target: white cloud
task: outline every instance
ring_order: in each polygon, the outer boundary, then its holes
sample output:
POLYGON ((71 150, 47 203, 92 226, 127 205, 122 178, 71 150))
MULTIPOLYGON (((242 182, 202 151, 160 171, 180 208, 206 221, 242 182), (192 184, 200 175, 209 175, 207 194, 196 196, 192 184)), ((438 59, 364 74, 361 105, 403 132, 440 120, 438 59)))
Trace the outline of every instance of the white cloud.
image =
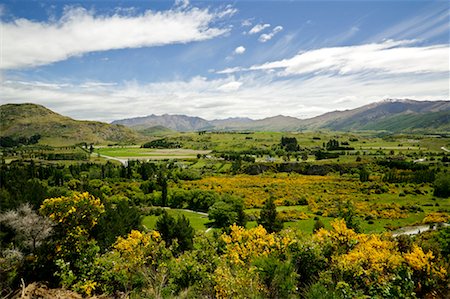
POLYGON ((238 71, 249 70, 260 70, 265 71, 274 70, 278 70, 281 76, 327 73, 337 73, 341 75, 359 73, 376 72, 390 74, 425 73, 449 72, 449 58, 448 54, 450 50, 448 45, 437 45, 420 47, 411 45, 415 41, 394 41, 390 40, 382 43, 352 46, 324 48, 303 52, 291 58, 252 66, 246 69, 236 67, 231 69, 226 69, 217 73, 228 74, 238 71))
MULTIPOLYGON (((187 9, 177 9, 159 12, 147 11, 142 14, 133 16, 116 14, 107 16, 95 14, 82 8, 73 8, 66 10, 63 16, 58 21, 40 22, 23 19, 18 19, 12 22, 1 22, 3 36, 2 61, 0 68, 11 69, 37 66, 63 60, 73 56, 95 51, 104 51, 114 49, 132 48, 156 46, 178 43, 185 43, 210 39, 227 33, 230 29, 213 27, 212 25, 217 19, 228 16, 236 12, 236 10, 228 6, 222 11, 211 12, 206 9, 191 8, 187 9)), ((186 2, 182 1, 178 4, 185 8, 186 2)))
POLYGON ((246 48, 242 46, 238 46, 234 51, 234 54, 239 54, 237 55, 243 54, 246 50, 246 48))
POLYGON ((258 40, 261 42, 266 42, 270 40, 279 32, 283 30, 283 27, 281 26, 277 26, 269 33, 265 34, 261 34, 258 40))
POLYGON ((254 34, 258 33, 271 26, 270 24, 258 24, 254 26, 248 33, 250 34, 254 34))
POLYGON ((56 82, 38 82, 4 81, 0 90, 0 97, 4 103, 17 103, 31 100, 36 103, 42 104, 60 113, 78 119, 92 119, 105 121, 152 114, 183 114, 199 116, 208 119, 224 118, 233 116, 257 118, 269 117, 280 114, 303 118, 315 116, 332 110, 353 108, 386 98, 407 98, 421 100, 449 100, 448 74, 437 73, 407 74, 350 74, 343 76, 328 74, 320 74, 307 78, 303 76, 285 77, 281 78, 264 73, 246 73, 239 77, 229 76, 212 80, 202 77, 195 77, 187 81, 173 81, 145 84, 132 81, 119 84, 95 82, 87 82, 80 84, 72 84, 56 82))
POLYGON ((237 90, 241 87, 242 83, 237 81, 233 81, 224 84, 218 87, 218 90, 226 92, 236 91, 237 90))

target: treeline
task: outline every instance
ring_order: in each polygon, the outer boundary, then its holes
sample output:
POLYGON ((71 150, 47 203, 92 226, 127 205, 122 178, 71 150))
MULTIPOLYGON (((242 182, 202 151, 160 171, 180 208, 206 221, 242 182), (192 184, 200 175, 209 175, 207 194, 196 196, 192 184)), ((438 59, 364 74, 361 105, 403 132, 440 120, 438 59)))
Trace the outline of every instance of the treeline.
POLYGON ((178 142, 170 141, 166 139, 158 139, 146 143, 141 146, 141 148, 155 148, 160 149, 167 148, 169 149, 180 148, 183 146, 178 142))
POLYGON ((9 136, 4 136, 0 137, 0 147, 4 147, 7 148, 20 146, 25 145, 30 145, 37 144, 42 136, 40 134, 36 134, 29 137, 20 137, 16 138, 9 136))

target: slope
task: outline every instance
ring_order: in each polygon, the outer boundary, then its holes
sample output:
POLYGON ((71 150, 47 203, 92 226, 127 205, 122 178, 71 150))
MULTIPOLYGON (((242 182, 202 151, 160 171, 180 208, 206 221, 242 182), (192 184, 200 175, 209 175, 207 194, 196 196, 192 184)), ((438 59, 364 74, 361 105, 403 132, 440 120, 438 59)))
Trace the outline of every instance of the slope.
POLYGON ((140 134, 123 126, 106 124, 101 122, 91 121, 78 121, 56 113, 40 105, 26 103, 24 104, 6 104, 0 106, 0 136, 23 137, 29 137, 33 135, 38 134, 42 136, 41 143, 56 145, 73 144, 81 142, 85 142, 98 144, 105 143, 131 143, 139 141, 142 137, 140 134))

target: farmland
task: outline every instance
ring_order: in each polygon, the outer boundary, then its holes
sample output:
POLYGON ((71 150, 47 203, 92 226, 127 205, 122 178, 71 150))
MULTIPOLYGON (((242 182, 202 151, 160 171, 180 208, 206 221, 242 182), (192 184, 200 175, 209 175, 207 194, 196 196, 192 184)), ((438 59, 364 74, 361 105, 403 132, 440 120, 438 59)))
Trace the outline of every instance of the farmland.
MULTIPOLYGON (((140 292, 138 273, 144 277, 169 273, 171 280, 163 283, 165 290, 180 288, 180 267, 190 277, 199 277, 211 287, 194 292, 218 295, 234 293, 249 272, 264 273, 251 265, 262 262, 272 265, 298 263, 299 270, 286 270, 288 275, 302 275, 303 279, 339 273, 348 267, 342 264, 350 261, 357 266, 365 259, 362 255, 355 261, 353 255, 381 248, 374 256, 382 260, 395 258, 395 263, 381 271, 375 262, 371 269, 384 279, 416 269, 416 259, 424 260, 434 277, 423 279, 424 272, 414 272, 402 292, 421 281, 433 287, 423 289, 422 293, 444 289, 447 261, 444 257, 450 216, 449 179, 448 175, 450 139, 444 135, 433 136, 373 133, 319 132, 286 133, 276 132, 221 132, 171 133, 142 140, 143 145, 79 144, 55 147, 39 144, 2 149, 1 177, 2 181, 0 196, 3 219, 11 219, 8 213, 28 214, 42 226, 56 223, 58 231, 46 230, 54 239, 38 239, 40 250, 47 250, 51 265, 63 273, 76 273, 77 282, 66 282, 72 289, 87 296, 95 292, 108 294, 125 288, 115 281, 120 279, 136 292, 140 292), (417 234, 410 237, 401 234, 393 238, 402 228, 417 234), (315 267, 324 267, 331 270, 314 270, 316 274, 304 276, 315 267), (77 260, 89 260, 89 268, 79 264, 77 260), (164 261, 151 265, 141 259, 164 261), (102 286, 102 292, 91 287, 102 286), (241 280, 233 283, 234 276, 241 280)), ((370 293, 367 286, 380 287, 380 281, 368 279, 363 285, 346 279, 351 294, 370 293)), ((6 248, 10 242, 19 242, 5 229, 2 244, 6 248)), ((64 282, 67 276, 55 276, 55 272, 43 271, 42 276, 64 282)), ((311 285, 298 284, 302 292, 315 292, 311 285)), ((25 252, 38 256, 27 243, 20 243, 25 252)), ((19 276, 9 272, 13 279, 7 288, 12 288, 19 276)), ((25 263, 29 267, 37 267, 41 261, 25 263)), ((187 278, 190 285, 198 285, 196 278, 187 278)), ((360 273, 360 269, 351 268, 347 273, 360 273)), ((19 263, 11 269, 25 269, 19 263)), ((41 279, 27 273, 27 279, 41 279)))

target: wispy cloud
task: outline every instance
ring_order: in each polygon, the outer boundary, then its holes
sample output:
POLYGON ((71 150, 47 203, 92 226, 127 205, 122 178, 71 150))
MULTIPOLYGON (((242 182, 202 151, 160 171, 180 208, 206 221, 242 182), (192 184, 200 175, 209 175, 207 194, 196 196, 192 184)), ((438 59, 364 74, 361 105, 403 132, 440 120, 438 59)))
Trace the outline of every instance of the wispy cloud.
POLYGON ((214 22, 221 18, 234 14, 236 10, 228 6, 222 10, 213 12, 206 9, 190 8, 186 9, 187 5, 186 1, 179 1, 178 6, 171 10, 159 12, 147 11, 139 15, 120 14, 108 15, 97 15, 93 12, 80 8, 73 8, 66 10, 63 16, 57 21, 40 22, 24 19, 1 23, 3 36, 2 61, 0 68, 7 69, 12 69, 37 66, 64 60, 70 57, 94 51, 104 51, 114 49, 132 48, 158 46, 177 43, 185 43, 210 39, 224 34, 230 30, 226 28, 214 27, 214 22))
POLYGON ((450 26, 449 22, 450 14, 447 3, 440 5, 436 5, 431 8, 425 10, 421 13, 412 17, 402 21, 395 25, 367 39, 372 42, 378 42, 385 39, 429 39, 444 33, 447 32, 447 37, 450 32, 450 26), (439 30, 435 29, 439 28, 439 30))
POLYGON ((278 71, 282 76, 293 75, 328 73, 336 73, 342 75, 355 73, 376 72, 391 74, 414 73, 424 73, 449 72, 449 58, 448 54, 450 49, 448 45, 437 45, 421 47, 412 45, 414 41, 390 41, 379 43, 352 46, 323 48, 300 53, 291 58, 266 63, 259 65, 255 65, 248 68, 232 68, 221 71, 218 73, 226 74, 244 70, 249 71, 278 71))
POLYGON ((271 26, 270 24, 258 24, 251 28, 253 29, 249 30, 248 34, 256 34, 271 26))
POLYGON ((283 27, 281 26, 277 26, 269 33, 259 35, 261 36, 257 39, 261 42, 266 42, 270 40, 278 33, 283 30, 283 27))

